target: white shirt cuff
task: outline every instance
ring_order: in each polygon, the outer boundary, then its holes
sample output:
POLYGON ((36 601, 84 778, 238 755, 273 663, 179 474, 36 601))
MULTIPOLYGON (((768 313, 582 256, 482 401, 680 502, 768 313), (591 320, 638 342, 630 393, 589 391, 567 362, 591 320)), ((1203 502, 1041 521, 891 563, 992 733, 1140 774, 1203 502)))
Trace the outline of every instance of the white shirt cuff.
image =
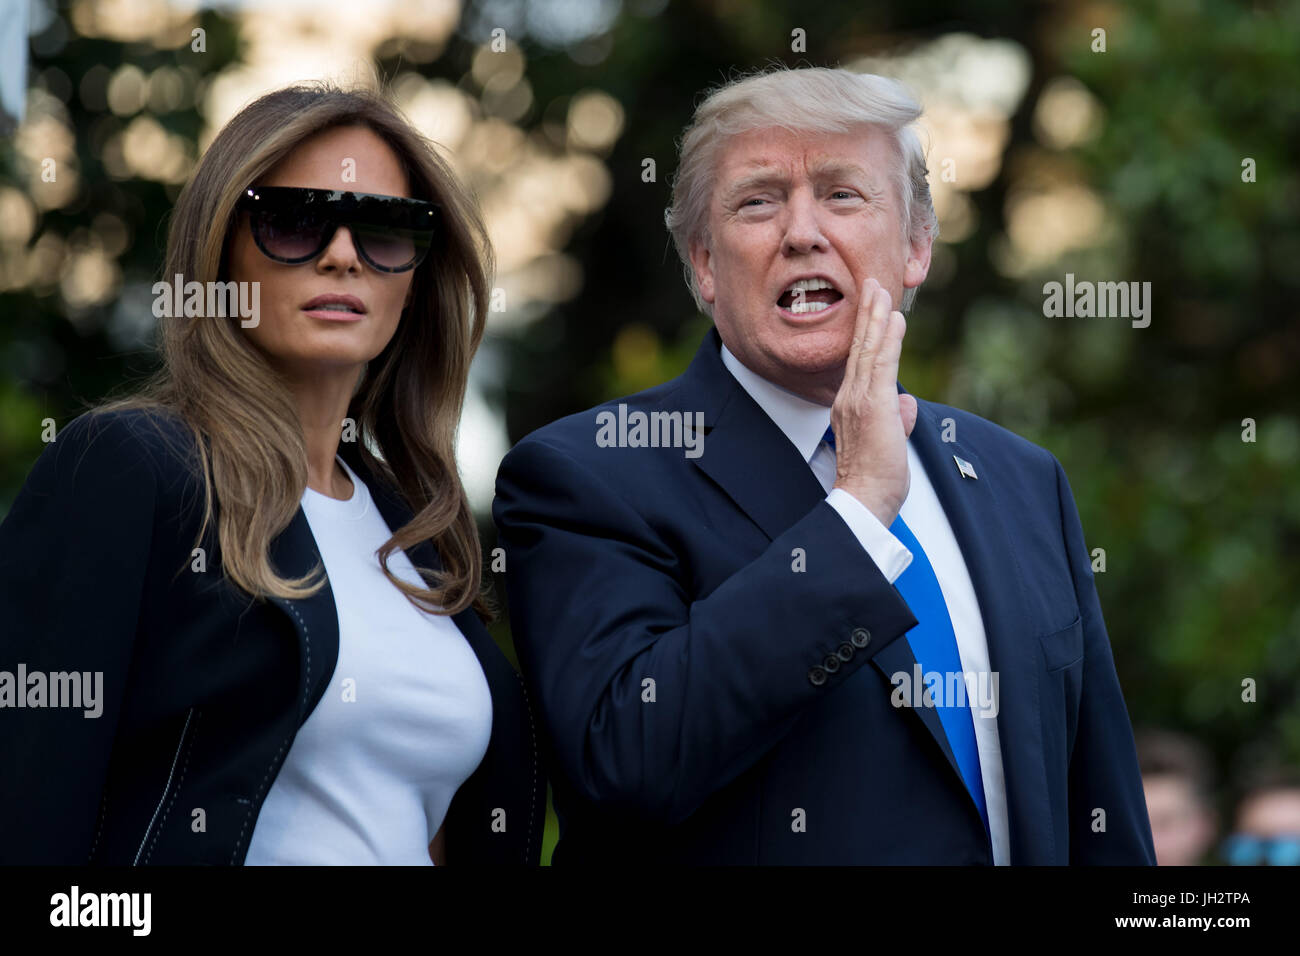
POLYGON ((913 555, 880 521, 871 511, 850 493, 841 488, 833 488, 825 499, 841 516, 860 543, 888 581, 892 585, 909 565, 913 555))

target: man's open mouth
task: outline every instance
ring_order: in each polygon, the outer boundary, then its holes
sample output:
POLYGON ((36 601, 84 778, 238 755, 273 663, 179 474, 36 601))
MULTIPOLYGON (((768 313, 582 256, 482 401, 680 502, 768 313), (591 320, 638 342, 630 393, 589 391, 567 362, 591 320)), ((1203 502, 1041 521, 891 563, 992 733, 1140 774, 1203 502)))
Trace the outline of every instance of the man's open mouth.
POLYGON ((820 278, 799 279, 787 287, 777 301, 779 307, 796 315, 817 313, 825 310, 844 297, 828 280, 820 278))

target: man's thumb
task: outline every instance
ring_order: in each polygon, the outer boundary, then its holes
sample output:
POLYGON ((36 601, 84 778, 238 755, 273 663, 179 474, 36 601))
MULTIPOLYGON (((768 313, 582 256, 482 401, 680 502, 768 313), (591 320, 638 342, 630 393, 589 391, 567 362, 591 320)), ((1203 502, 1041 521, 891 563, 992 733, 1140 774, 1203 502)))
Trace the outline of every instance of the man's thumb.
POLYGON ((910 437, 915 425, 918 414, 918 407, 915 398, 909 394, 901 393, 899 399, 900 413, 906 436, 910 437))

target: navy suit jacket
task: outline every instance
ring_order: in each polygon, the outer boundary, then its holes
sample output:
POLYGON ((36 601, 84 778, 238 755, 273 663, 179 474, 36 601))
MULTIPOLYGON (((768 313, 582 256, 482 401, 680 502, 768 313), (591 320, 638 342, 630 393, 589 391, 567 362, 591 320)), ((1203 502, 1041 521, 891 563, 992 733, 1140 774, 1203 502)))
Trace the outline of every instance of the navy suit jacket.
MULTIPOLYGON (((520 665, 543 710, 560 832, 554 863, 630 860, 706 864, 990 864, 990 845, 933 708, 894 707, 890 676, 916 663, 904 635, 917 620, 833 508, 803 457, 722 365, 717 332, 711 330, 687 372, 664 385, 555 422, 520 441, 500 466, 494 514, 506 552, 506 581, 520 665), (703 413, 703 454, 689 458, 683 448, 600 447, 596 414, 622 404, 633 411, 703 413)), ((913 442, 954 530, 978 597, 993 669, 1001 676, 998 717, 1013 864, 1154 864, 1154 854, 1130 722, 1118 682, 1077 510, 1063 469, 1050 453, 975 415, 920 400, 913 442), (974 464, 977 480, 960 478, 953 454, 974 464), (956 442, 941 440, 944 418, 955 421, 956 442)))

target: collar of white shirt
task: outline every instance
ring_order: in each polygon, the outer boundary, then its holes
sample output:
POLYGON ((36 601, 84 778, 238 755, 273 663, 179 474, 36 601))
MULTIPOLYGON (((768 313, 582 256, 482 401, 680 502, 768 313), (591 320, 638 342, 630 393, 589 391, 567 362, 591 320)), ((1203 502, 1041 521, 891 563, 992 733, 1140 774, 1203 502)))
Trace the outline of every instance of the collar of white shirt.
POLYGON ((830 424, 830 407, 811 402, 762 378, 744 365, 723 345, 721 349, 721 361, 739 383, 795 446, 806 461, 811 461, 830 424))

